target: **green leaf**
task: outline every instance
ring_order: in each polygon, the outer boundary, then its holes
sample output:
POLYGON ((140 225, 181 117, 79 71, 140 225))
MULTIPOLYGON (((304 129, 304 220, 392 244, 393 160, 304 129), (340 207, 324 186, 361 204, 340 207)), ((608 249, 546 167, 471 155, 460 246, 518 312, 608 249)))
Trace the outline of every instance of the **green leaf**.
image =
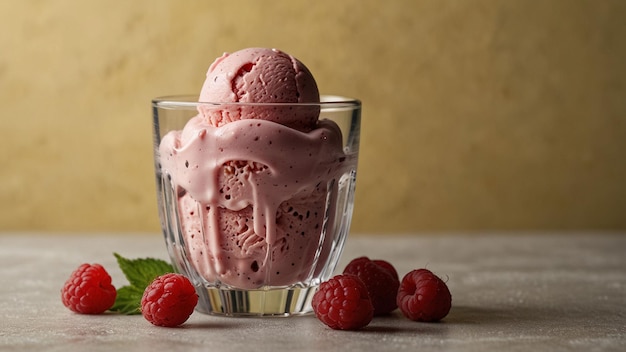
POLYGON ((174 268, 168 263, 162 260, 151 258, 129 259, 125 258, 117 253, 113 253, 116 258, 120 268, 131 285, 120 287, 117 291, 117 296, 113 307, 109 310, 125 314, 141 314, 141 300, 146 287, 157 277, 165 274, 174 272, 174 268))
POLYGON ((117 289, 117 296, 114 305, 109 309, 112 311, 127 315, 140 314, 141 312, 141 302, 143 291, 136 287, 132 286, 125 286, 117 289))
POLYGON ((173 266, 163 260, 151 258, 127 259, 116 253, 114 253, 120 267, 132 287, 133 286, 145 289, 155 278, 164 274, 174 272, 173 266))

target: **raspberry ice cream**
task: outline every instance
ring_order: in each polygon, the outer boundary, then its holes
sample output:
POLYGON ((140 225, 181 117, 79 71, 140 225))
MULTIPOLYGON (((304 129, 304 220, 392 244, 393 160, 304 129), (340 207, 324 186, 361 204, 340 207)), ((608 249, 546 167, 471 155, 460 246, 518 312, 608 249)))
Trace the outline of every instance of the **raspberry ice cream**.
MULTIPOLYGON (((275 103, 318 103, 320 99, 317 85, 310 71, 299 61, 290 55, 276 50, 260 48, 249 48, 230 54, 226 53, 210 66, 200 94, 200 102, 275 103)), ((275 122, 304 131, 308 131, 315 127, 320 110, 315 106, 302 107, 296 110, 292 106, 284 107, 273 106, 261 107, 239 106, 235 109, 201 109, 210 123, 216 127, 239 119, 261 119, 275 122)))
POLYGON ((296 59, 278 50, 252 48, 221 56, 210 66, 199 100, 204 103, 198 109, 199 113, 187 123, 182 131, 172 131, 163 137, 159 146, 159 160, 161 171, 169 179, 177 197, 180 229, 192 272, 216 286, 244 289, 298 285, 317 275, 332 249, 332 241, 328 240, 335 228, 337 187, 341 187, 343 176, 356 168, 356 156, 344 153, 341 129, 334 122, 324 119, 319 120, 319 95, 316 83, 308 69, 296 59))

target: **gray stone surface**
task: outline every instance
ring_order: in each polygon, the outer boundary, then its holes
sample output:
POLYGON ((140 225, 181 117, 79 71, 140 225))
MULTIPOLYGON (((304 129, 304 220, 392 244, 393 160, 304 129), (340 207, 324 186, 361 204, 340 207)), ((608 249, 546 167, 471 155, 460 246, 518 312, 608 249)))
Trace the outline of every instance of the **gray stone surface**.
POLYGON ((343 258, 338 269, 342 270, 349 259, 361 255, 390 260, 402 275, 414 268, 427 267, 447 280, 453 297, 453 306, 449 315, 441 323, 418 323, 406 320, 398 311, 389 317, 377 318, 362 331, 351 332, 330 330, 311 316, 291 318, 223 318, 194 313, 188 322, 179 328, 160 328, 151 325, 140 316, 123 316, 112 314, 85 316, 72 313, 61 304, 59 291, 70 272, 83 262, 99 262, 109 270, 116 286, 126 285, 125 280, 112 255, 114 251, 131 258, 148 256, 166 258, 165 249, 160 234, 104 234, 85 236, 77 235, 0 233, 0 351, 7 351, 189 351, 508 351, 626 351, 626 234, 587 233, 583 234, 506 234, 378 237, 352 236, 347 243, 343 258))

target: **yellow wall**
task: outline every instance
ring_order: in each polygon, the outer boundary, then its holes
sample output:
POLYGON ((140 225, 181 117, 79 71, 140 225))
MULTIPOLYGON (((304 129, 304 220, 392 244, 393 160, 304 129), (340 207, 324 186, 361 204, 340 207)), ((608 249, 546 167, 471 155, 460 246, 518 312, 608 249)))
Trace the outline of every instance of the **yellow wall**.
POLYGON ((277 47, 301 59, 317 77, 321 92, 359 97, 364 102, 362 148, 353 232, 380 232, 554 229, 626 229, 626 1, 526 0, 419 1, 337 0, 311 1, 89 1, 0 1, 0 230, 158 231, 153 175, 150 98, 161 95, 199 92, 208 65, 221 53, 251 46, 277 47))

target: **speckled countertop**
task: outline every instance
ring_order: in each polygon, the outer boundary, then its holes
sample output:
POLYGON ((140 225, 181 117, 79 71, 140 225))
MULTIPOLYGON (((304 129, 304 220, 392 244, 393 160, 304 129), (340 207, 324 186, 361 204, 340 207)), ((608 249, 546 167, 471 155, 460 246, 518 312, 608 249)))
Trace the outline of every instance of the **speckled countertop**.
POLYGON ((123 316, 111 314, 88 316, 73 314, 62 305, 58 291, 70 272, 83 262, 99 262, 109 270, 117 287, 127 284, 113 257, 114 251, 131 258, 148 256, 166 258, 165 247, 159 234, 98 234, 87 236, 62 234, 0 233, 0 351, 7 351, 195 351, 535 351, 626 351, 626 234, 589 233, 563 234, 551 233, 375 237, 353 235, 349 238, 339 270, 343 268, 349 259, 361 255, 390 260, 402 275, 414 268, 426 267, 446 278, 453 297, 453 306, 449 315, 441 323, 415 323, 404 318, 398 312, 388 317, 376 318, 364 330, 353 332, 330 330, 312 316, 289 318, 223 318, 194 313, 185 325, 178 328, 160 328, 151 325, 140 316, 123 316))

